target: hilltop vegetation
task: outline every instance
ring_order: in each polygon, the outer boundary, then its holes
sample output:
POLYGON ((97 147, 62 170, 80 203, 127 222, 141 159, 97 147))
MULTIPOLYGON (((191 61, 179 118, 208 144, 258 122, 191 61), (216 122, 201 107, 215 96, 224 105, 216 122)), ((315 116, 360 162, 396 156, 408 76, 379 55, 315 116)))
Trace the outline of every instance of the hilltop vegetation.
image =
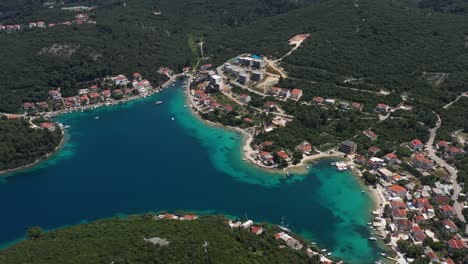
POLYGON ((48 130, 31 128, 26 120, 6 120, 0 119, 0 171, 15 168, 32 163, 47 154, 53 152, 56 147, 60 143, 62 136, 58 130, 55 132, 49 132, 48 130))
POLYGON ((24 241, 7 249, 0 251, 0 262, 4 264, 23 263, 101 263, 243 263, 319 263, 307 257, 304 251, 297 251, 287 248, 279 248, 272 229, 267 229, 268 234, 258 236, 248 231, 240 230, 231 230, 222 216, 203 216, 194 221, 156 220, 149 216, 129 216, 129 218, 101 220, 91 223, 74 226, 42 234, 37 229, 31 229, 29 235, 36 239, 24 241), (167 246, 154 245, 143 239, 157 237, 169 241, 167 246))

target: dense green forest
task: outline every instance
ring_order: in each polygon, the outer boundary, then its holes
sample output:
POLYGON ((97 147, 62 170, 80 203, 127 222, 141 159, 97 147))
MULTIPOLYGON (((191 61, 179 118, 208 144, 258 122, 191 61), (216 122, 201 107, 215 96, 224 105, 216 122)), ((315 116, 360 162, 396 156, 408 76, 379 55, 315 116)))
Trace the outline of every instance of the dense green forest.
POLYGON ((287 248, 278 248, 279 243, 274 239, 275 228, 269 227, 260 237, 246 230, 232 230, 225 222, 224 216, 203 216, 194 221, 156 220, 148 215, 145 216, 132 216, 122 219, 116 219, 100 220, 92 223, 73 226, 42 234, 39 228, 30 229, 28 233, 29 239, 0 252, 0 263, 4 264, 31 263, 117 263, 262 263, 320 263, 307 257, 304 251, 298 251, 287 248), (157 237, 169 241, 169 245, 163 246, 155 245, 143 239, 157 237))
POLYGON ((8 120, 0 119, 0 171, 14 168, 29 164, 43 157, 47 154, 53 152, 60 142, 62 138, 62 133, 58 130, 51 132, 47 130, 31 128, 29 122, 22 120, 8 120))

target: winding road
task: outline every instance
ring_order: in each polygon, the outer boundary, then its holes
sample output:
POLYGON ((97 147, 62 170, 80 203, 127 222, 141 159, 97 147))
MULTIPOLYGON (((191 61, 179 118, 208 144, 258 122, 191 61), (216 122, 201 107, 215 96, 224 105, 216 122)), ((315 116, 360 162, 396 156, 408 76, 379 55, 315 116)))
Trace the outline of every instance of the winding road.
POLYGON ((452 200, 454 200, 453 207, 458 217, 461 221, 465 222, 464 214, 463 216, 462 212, 462 208, 459 202, 457 201, 458 195, 462 190, 461 186, 457 183, 457 175, 458 171, 444 160, 436 155, 436 151, 434 148, 434 140, 437 134, 437 131, 440 127, 442 123, 440 116, 434 112, 438 119, 434 128, 429 129, 430 135, 429 139, 426 144, 426 149, 431 159, 435 161, 439 165, 447 170, 451 178, 452 185, 454 192, 452 196, 452 200))

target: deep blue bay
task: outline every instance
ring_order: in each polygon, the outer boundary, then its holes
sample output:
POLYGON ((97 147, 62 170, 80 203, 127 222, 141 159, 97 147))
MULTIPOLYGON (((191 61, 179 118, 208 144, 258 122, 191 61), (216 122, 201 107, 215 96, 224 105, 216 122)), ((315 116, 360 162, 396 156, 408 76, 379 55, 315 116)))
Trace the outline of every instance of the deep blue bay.
POLYGON ((177 85, 151 98, 93 112, 75 113, 59 117, 59 121, 72 126, 67 132, 66 142, 61 151, 52 158, 31 169, 0 179, 0 198, 2 202, 2 216, 0 222, 0 243, 4 244, 22 237, 28 227, 36 225, 49 229, 122 214, 144 213, 150 211, 183 209, 248 217, 256 221, 280 223, 283 217, 285 222, 294 231, 332 251, 334 255, 353 263, 373 263, 379 249, 374 242, 368 240, 369 232, 367 226, 372 208, 372 200, 362 192, 360 184, 350 172, 339 173, 325 160, 315 163, 307 175, 296 175, 285 180, 283 175, 264 172, 242 161, 240 153, 243 138, 236 133, 207 125, 192 115, 188 108, 184 108, 185 100, 181 84, 177 85), (163 105, 154 105, 155 99, 164 101, 163 105))

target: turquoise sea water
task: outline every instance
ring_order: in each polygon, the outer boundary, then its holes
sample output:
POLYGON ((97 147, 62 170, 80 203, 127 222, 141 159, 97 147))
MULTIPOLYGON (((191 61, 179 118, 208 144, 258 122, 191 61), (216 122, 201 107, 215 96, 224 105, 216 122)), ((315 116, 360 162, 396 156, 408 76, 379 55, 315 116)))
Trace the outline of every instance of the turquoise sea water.
POLYGON ((280 223, 284 216, 284 224, 322 247, 333 251, 333 255, 353 263, 373 263, 378 250, 374 242, 368 240, 369 234, 366 224, 369 220, 372 203, 369 197, 362 193, 358 181, 349 172, 339 173, 325 160, 315 163, 307 175, 298 175, 285 179, 284 175, 265 172, 242 161, 240 153, 243 138, 239 134, 219 128, 206 125, 191 114, 189 108, 184 108, 185 99, 179 82, 176 86, 150 99, 110 108, 100 109, 94 112, 76 113, 60 117, 60 121, 72 127, 68 130, 66 143, 61 151, 51 159, 33 168, 2 179, 0 183, 0 194, 2 213, 0 220, 0 243, 6 244, 23 236, 27 227, 37 225, 49 229, 95 219, 123 214, 142 213, 150 211, 182 209, 213 213, 221 213, 276 223, 280 223), (154 105, 155 99, 165 101, 163 105, 154 105))

